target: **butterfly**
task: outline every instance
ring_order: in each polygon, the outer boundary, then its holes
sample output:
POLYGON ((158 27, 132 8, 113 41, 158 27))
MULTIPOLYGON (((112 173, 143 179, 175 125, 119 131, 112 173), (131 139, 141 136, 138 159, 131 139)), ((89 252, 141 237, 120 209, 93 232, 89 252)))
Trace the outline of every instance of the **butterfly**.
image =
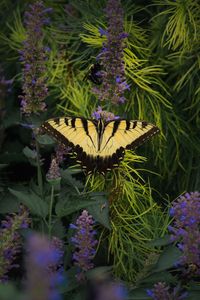
POLYGON ((83 80, 89 79, 91 81, 95 84, 100 85, 103 81, 102 67, 101 66, 99 63, 94 63, 96 64, 92 64, 89 69, 85 76, 84 76, 83 80))
POLYGON ((86 171, 89 174, 95 171, 99 172, 103 174, 107 171, 119 165, 120 160, 122 160, 125 153, 125 149, 134 149, 160 131, 155 125, 154 125, 145 121, 141 121, 135 120, 129 121, 125 119, 121 119, 106 121, 104 119, 92 120, 79 117, 62 117, 48 120, 42 124, 41 129, 44 132, 55 138, 59 142, 67 147, 71 147, 77 156, 77 160, 86 171))

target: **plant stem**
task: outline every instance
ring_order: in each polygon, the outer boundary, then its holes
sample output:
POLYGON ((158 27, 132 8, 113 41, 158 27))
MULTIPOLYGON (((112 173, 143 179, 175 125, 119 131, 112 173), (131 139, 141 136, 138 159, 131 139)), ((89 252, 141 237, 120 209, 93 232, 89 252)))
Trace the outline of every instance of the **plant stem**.
POLYGON ((48 229, 49 239, 51 236, 52 226, 51 222, 52 224, 52 211, 53 207, 54 195, 54 187, 52 184, 51 191, 51 195, 49 209, 49 216, 48 225, 48 229))
POLYGON ((42 174, 40 162, 39 149, 39 145, 36 139, 36 144, 37 160, 37 176, 38 184, 40 192, 40 196, 43 197, 43 185, 42 174))

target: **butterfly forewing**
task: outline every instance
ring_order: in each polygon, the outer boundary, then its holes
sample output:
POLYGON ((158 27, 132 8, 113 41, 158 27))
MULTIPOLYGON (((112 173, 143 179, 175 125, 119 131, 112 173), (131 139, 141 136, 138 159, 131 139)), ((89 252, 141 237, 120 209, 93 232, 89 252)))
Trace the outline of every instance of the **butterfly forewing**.
POLYGON ((149 123, 143 121, 139 121, 115 120, 116 121, 111 121, 106 124, 100 150, 100 154, 102 157, 106 156, 109 151, 109 155, 111 155, 121 148, 128 149, 133 149, 137 147, 159 131, 157 127, 149 123))
POLYGON ((95 155, 96 151, 95 146, 97 139, 97 132, 95 124, 91 121, 80 118, 70 118, 65 117, 59 118, 51 119, 45 122, 42 127, 45 131, 56 138, 60 142, 66 145, 73 146, 75 151, 80 148, 89 155, 95 155))

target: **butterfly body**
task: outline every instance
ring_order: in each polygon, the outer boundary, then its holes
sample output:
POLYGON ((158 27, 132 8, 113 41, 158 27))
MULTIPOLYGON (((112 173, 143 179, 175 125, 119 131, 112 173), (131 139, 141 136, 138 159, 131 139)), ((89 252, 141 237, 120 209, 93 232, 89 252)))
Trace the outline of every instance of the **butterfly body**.
POLYGON ((65 117, 61 118, 57 118, 46 121, 42 126, 43 131, 51 135, 59 142, 66 146, 70 146, 77 155, 77 161, 81 163, 82 166, 89 174, 95 170, 101 173, 104 173, 109 170, 118 165, 120 161, 124 158, 125 149, 134 149, 159 131, 159 130, 156 126, 144 121, 136 121, 138 120, 129 121, 124 119, 120 119, 109 121, 104 121, 103 119, 95 120, 89 120, 77 117, 72 118, 70 117, 65 117))

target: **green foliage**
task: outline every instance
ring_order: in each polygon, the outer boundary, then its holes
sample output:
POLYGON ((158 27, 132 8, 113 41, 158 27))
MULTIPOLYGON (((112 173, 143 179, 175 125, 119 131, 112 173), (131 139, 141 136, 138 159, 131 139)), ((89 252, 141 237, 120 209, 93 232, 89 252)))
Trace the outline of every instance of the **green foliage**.
MULTIPOLYGON (((200 61, 199 50, 200 20, 199 15, 200 5, 198 0, 152 1, 147 5, 145 1, 121 1, 124 9, 124 29, 128 36, 125 41, 124 57, 126 77, 131 89, 125 95, 127 100, 124 105, 109 107, 109 103, 100 103, 92 91, 93 84, 84 79, 91 64, 95 62, 106 39, 106 35, 100 36, 99 28, 106 30, 108 26, 104 10, 107 1, 62 1, 57 2, 50 0, 45 1, 46 6, 54 7, 50 24, 44 28, 44 44, 51 49, 47 62, 47 80, 50 96, 46 99, 48 110, 42 115, 29 118, 21 116, 18 97, 21 92, 21 68, 19 60, 19 52, 26 37, 23 16, 27 3, 23 0, 18 1, 18 6, 13 8, 13 0, 0 2, 0 19, 1 66, 5 72, 2 77, 14 80, 12 93, 4 97, 6 115, 1 122, 6 134, 2 139, 0 157, 1 181, 0 211, 1 215, 18 211, 20 202, 29 208, 32 219, 32 228, 52 236, 61 237, 65 242, 65 274, 69 284, 61 288, 65 298, 80 299, 84 292, 75 279, 76 268, 71 266, 72 248, 70 244, 72 233, 69 226, 84 208, 95 218, 99 242, 95 262, 97 266, 104 265, 117 277, 131 285, 128 299, 149 299, 146 293, 146 288, 152 288, 153 284, 159 281, 164 281, 169 284, 176 285, 178 280, 173 271, 180 253, 175 246, 170 244, 167 228, 170 222, 168 210, 169 202, 184 191, 200 190, 200 135, 200 102, 199 71, 200 61), (160 129, 160 134, 134 152, 126 151, 125 157, 118 167, 105 175, 93 174, 86 176, 74 162, 73 157, 67 156, 62 164, 61 173, 61 182, 53 187, 45 178, 56 142, 47 135, 40 135, 25 127, 29 124, 40 125, 43 120, 57 116, 69 115, 90 118, 99 104, 105 109, 109 109, 115 114, 127 119, 144 120, 157 125, 160 129)), ((15 293, 21 295, 13 285, 4 286, 0 285, 0 295, 5 292, 5 300, 13 298, 15 293)), ((195 299, 199 292, 198 284, 189 284, 189 299, 195 299)), ((90 271, 85 275, 90 279, 90 271)))

